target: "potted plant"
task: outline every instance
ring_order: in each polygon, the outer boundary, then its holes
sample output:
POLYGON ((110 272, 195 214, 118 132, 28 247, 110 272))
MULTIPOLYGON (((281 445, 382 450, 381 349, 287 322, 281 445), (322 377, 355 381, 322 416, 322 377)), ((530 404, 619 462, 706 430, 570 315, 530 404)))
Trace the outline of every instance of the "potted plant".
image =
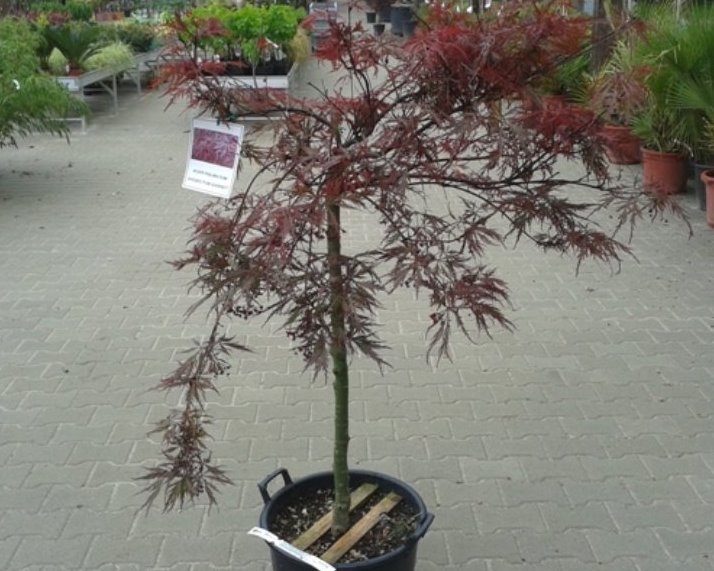
POLYGON ((678 123, 680 137, 687 146, 694 162, 694 185, 700 209, 706 209, 706 196, 700 175, 704 171, 714 168, 714 156, 707 141, 708 129, 714 119, 714 28, 714 9, 708 5, 693 5, 686 10, 683 22, 677 27, 676 46, 661 56, 662 65, 667 67, 671 76, 669 99, 678 123))
POLYGON ((45 37, 49 45, 60 52, 67 62, 66 75, 80 75, 84 70, 84 65, 87 59, 98 52, 102 45, 98 42, 100 31, 98 27, 84 22, 73 22, 59 27, 47 26, 44 31, 45 37))
POLYGON ((217 5, 211 5, 193 10, 186 16, 178 15, 172 24, 179 42, 174 51, 188 56, 191 60, 201 64, 200 73, 218 76, 289 76, 295 61, 294 56, 303 57, 304 31, 299 33, 298 23, 304 16, 304 10, 275 4, 268 7, 248 5, 238 9, 217 5), (196 58, 200 53, 201 61, 196 58))
POLYGON ((155 47, 157 39, 156 29, 153 25, 146 23, 142 23, 131 20, 127 20, 116 24, 116 34, 118 40, 130 46, 135 53, 145 53, 150 51, 155 47))
POLYGON ((413 571, 417 543, 433 519, 409 485, 384 476, 349 469, 348 459, 351 360, 370 360, 385 368, 386 341, 380 334, 378 311, 383 297, 398 288, 408 288, 430 305, 428 355, 448 358, 452 336, 460 331, 469 339, 495 325, 512 326, 504 313, 508 288, 483 258, 487 247, 505 244, 509 236, 534 241, 541 249, 573 254, 580 263, 590 258, 617 263, 629 248, 590 219, 609 205, 619 226, 629 229, 644 212, 658 213, 677 204, 611 184, 600 152, 592 143, 595 127, 592 113, 560 109, 531 130, 524 129, 519 109, 502 109, 497 102, 512 97, 556 62, 576 55, 586 28, 582 22, 540 10, 519 18, 519 2, 504 4, 503 16, 484 23, 455 17, 448 7, 432 11, 423 33, 406 43, 380 41, 355 26, 334 22, 316 55, 343 77, 334 90, 318 89, 305 99, 269 90, 227 90, 205 78, 202 90, 179 74, 169 86, 171 99, 187 97, 192 106, 217 115, 220 121, 276 112, 284 119, 263 125, 269 134, 244 141, 243 159, 256 163, 257 172, 229 202, 217 202, 200 210, 186 257, 175 265, 194 268, 211 316, 208 334, 160 385, 162 389, 178 388, 183 392, 182 405, 161 422, 163 461, 147 471, 147 506, 163 492, 164 508, 181 506, 205 492, 211 502, 228 476, 207 451, 206 391, 217 389, 216 380, 247 347, 225 331, 231 317, 276 319, 309 370, 331 377, 335 393, 333 470, 293 482, 283 469, 272 473, 259 487, 266 504, 259 523, 293 545, 287 552, 270 546, 276 570, 305 569, 294 549, 310 550, 344 570, 413 571), (329 557, 302 533, 306 526, 330 543, 351 528, 352 493, 359 494, 363 483, 381 488, 405 510, 397 527, 390 516, 378 518, 365 561, 329 557), (375 228, 375 242, 362 246, 345 242, 351 211, 367 216, 375 228), (329 497, 315 510, 325 517, 312 527, 300 518, 295 527, 283 523, 286 514, 312 511, 312 493, 329 497), (560 157, 583 161, 584 172, 569 176, 557 168, 560 157), (266 484, 282 475, 286 486, 271 497, 266 484), (567 199, 577 187, 588 189, 588 203, 567 199), (544 26, 556 33, 543 35, 544 26))
POLYGON ((687 155, 681 139, 678 135, 678 124, 675 115, 670 107, 658 104, 654 98, 650 98, 644 109, 638 113, 634 119, 632 131, 642 142, 643 185, 646 190, 661 194, 674 194, 683 192, 686 188, 687 176, 687 155))
POLYGON ((672 18, 656 11, 644 40, 638 47, 638 58, 650 65, 645 78, 647 93, 646 103, 635 115, 632 122, 632 130, 642 141, 643 182, 645 189, 661 194, 681 193, 685 190, 687 178, 687 149, 683 134, 682 127, 671 101, 672 85, 676 77, 669 59, 676 52, 678 44, 679 24, 672 18))
POLYGON ((632 123, 636 114, 642 111, 647 101, 647 91, 645 85, 647 67, 635 57, 634 50, 629 41, 621 39, 614 47, 609 59, 592 78, 589 86, 585 91, 585 102, 603 121, 603 132, 607 156, 613 164, 634 164, 640 162, 641 140, 632 133, 632 123))

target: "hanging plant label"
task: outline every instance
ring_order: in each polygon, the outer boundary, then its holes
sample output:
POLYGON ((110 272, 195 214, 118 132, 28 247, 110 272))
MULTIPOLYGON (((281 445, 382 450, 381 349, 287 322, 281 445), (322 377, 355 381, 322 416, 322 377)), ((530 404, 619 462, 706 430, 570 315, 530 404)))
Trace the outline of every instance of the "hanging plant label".
POLYGON ((319 571, 335 571, 335 567, 315 556, 307 553, 295 547, 289 543, 280 539, 275 535, 269 531, 259 527, 254 527, 246 533, 250 535, 258 537, 295 558, 319 571))
POLYGON ((192 123, 186 167, 182 187, 186 189, 224 198, 231 196, 237 175, 237 171, 244 133, 244 126, 234 123, 221 123, 214 119, 195 118, 192 123))

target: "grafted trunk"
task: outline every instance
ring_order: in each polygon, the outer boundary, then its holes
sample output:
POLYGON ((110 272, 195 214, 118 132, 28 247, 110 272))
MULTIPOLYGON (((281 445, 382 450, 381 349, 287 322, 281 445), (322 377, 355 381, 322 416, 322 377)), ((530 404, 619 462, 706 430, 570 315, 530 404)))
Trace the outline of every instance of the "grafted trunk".
POLYGON ((332 535, 339 536, 346 532, 349 527, 349 512, 350 502, 349 475, 347 459, 349 440, 349 380, 345 336, 344 291, 341 261, 341 240, 340 207, 334 203, 327 206, 327 234, 328 264, 330 291, 330 316, 331 334, 330 351, 332 362, 334 395, 335 399, 333 469, 335 493, 333 511, 332 535))

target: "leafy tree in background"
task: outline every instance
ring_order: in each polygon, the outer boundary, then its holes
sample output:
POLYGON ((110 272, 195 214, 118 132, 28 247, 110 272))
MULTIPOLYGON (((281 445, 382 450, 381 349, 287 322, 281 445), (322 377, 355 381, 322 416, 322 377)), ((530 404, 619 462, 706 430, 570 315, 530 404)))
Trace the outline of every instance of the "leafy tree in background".
POLYGON ((69 116, 79 116, 87 113, 87 107, 49 76, 41 72, 37 49, 42 39, 26 22, 11 18, 0 19, 0 147, 17 145, 17 137, 24 137, 33 132, 45 132, 60 136, 68 136, 68 128, 66 123, 57 119, 69 116))

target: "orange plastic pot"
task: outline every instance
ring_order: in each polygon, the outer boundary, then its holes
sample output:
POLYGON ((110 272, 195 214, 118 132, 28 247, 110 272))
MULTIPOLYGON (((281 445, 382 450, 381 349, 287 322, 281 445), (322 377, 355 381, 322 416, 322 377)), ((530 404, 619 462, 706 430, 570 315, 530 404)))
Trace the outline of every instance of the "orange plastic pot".
POLYGON ((684 192, 687 180, 687 160, 685 155, 677 153, 664 153, 642 148, 643 184, 645 191, 664 194, 672 194, 684 192))

